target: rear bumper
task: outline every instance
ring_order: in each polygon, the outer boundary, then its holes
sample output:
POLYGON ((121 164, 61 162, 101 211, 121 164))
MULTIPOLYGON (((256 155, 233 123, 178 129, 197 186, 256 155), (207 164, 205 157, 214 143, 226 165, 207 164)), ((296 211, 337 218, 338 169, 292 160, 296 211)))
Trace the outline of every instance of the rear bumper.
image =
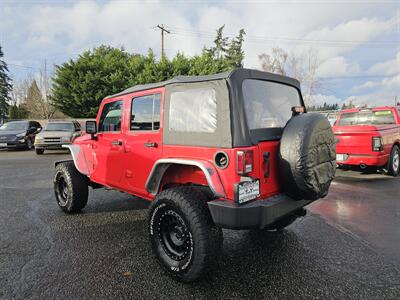
POLYGON ((258 200, 240 206, 228 200, 216 200, 208 202, 208 204, 212 218, 215 224, 221 227, 231 229, 265 228, 267 226, 272 224, 278 220, 311 203, 313 201, 307 200, 303 200, 297 201, 283 194, 279 195, 262 200, 258 200))
POLYGON ((347 159, 346 159, 342 161, 337 161, 338 166, 339 165, 345 165, 358 166, 363 165, 373 167, 381 167, 387 165, 389 158, 389 154, 371 155, 370 155, 347 154, 347 159))

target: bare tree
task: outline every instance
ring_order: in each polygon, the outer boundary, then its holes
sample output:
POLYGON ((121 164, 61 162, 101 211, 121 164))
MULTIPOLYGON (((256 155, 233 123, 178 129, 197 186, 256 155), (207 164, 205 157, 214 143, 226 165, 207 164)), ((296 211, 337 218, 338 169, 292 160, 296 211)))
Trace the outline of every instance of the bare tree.
POLYGON ((29 80, 28 78, 22 80, 16 81, 14 81, 13 88, 10 94, 11 99, 10 102, 11 105, 19 105, 26 101, 27 93, 33 79, 32 80, 29 76, 29 80))
POLYGON ((295 78, 300 81, 302 88, 304 100, 307 106, 313 105, 313 96, 323 88, 322 80, 318 76, 318 70, 321 64, 315 49, 310 49, 305 53, 295 53, 293 50, 290 54, 281 48, 273 48, 270 55, 266 53, 259 55, 262 70, 283 75, 286 75, 295 78))
POLYGON ((261 68, 265 71, 282 75, 286 75, 286 63, 288 58, 288 54, 287 52, 280 48, 273 48, 271 54, 267 54, 265 53, 261 54, 258 56, 261 63, 261 68))
POLYGON ((47 64, 45 60, 37 75, 30 75, 25 79, 14 84, 14 88, 11 95, 12 100, 12 104, 19 105, 28 112, 28 116, 31 118, 48 119, 52 118, 57 111, 50 101, 51 97, 51 84, 50 77, 47 70, 47 64))

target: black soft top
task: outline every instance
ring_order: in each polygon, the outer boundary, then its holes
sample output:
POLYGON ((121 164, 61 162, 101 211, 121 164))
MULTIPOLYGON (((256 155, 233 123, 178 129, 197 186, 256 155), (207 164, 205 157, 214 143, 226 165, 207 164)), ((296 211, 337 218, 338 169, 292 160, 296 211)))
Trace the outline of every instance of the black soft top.
POLYGON ((251 78, 256 79, 279 82, 293 86, 300 90, 300 84, 298 80, 289 77, 267 72, 256 70, 243 68, 239 68, 231 71, 215 74, 210 75, 192 76, 178 76, 168 80, 160 82, 147 84, 138 85, 128 88, 121 92, 113 95, 108 96, 105 98, 111 98, 116 97, 135 92, 147 90, 166 86, 171 84, 182 83, 191 83, 211 81, 225 79, 229 81, 231 85, 235 85, 235 83, 241 83, 243 79, 251 78))

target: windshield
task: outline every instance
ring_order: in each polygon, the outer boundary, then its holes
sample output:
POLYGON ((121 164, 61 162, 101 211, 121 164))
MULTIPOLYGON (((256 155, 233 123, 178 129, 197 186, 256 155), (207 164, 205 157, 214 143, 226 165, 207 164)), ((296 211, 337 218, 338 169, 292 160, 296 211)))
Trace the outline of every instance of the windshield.
POLYGON ((18 131, 27 130, 28 128, 28 124, 25 122, 10 122, 3 124, 0 128, 0 130, 9 131, 18 131))
POLYGON ((242 86, 245 110, 248 125, 250 129, 271 128, 283 128, 292 115, 291 107, 302 105, 301 104, 300 96, 297 89, 291 86, 273 82, 251 79, 245 79, 242 86))
POLYGON ((44 131, 73 131, 74 129, 74 127, 72 123, 48 123, 45 128, 44 131))
POLYGON ((363 111, 347 113, 343 113, 340 118, 339 124, 337 125, 341 126, 364 125, 376 125, 391 124, 395 124, 395 119, 392 110, 385 110, 373 111, 369 110, 367 111, 363 111))

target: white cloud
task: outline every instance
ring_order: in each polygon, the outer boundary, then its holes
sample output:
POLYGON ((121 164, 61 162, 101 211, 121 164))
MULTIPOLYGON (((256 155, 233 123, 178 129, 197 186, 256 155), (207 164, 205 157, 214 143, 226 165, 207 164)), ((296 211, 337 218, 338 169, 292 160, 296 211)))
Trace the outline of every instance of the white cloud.
POLYGON ((360 72, 360 68, 358 64, 356 63, 352 63, 348 62, 346 58, 342 56, 338 56, 327 59, 323 62, 318 69, 318 75, 322 77, 348 76, 350 76, 356 74, 360 72))
POLYGON ((360 104, 367 104, 372 106, 387 105, 393 105, 395 96, 397 96, 400 102, 400 74, 395 76, 376 81, 369 81, 357 87, 353 88, 353 92, 359 92, 359 94, 350 96, 346 101, 347 102, 351 99, 353 103, 360 104), (364 93, 360 92, 364 91, 364 93))
POLYGON ((382 20, 375 18, 363 18, 340 23, 333 27, 325 27, 311 32, 305 35, 304 39, 311 41, 324 41, 326 47, 320 49, 320 55, 322 60, 348 52, 393 28, 399 22, 396 16, 390 19, 382 20))
POLYGON ((400 52, 398 52, 395 58, 382 62, 377 63, 369 68, 367 72, 368 74, 373 75, 392 75, 399 74, 400 72, 400 52))

